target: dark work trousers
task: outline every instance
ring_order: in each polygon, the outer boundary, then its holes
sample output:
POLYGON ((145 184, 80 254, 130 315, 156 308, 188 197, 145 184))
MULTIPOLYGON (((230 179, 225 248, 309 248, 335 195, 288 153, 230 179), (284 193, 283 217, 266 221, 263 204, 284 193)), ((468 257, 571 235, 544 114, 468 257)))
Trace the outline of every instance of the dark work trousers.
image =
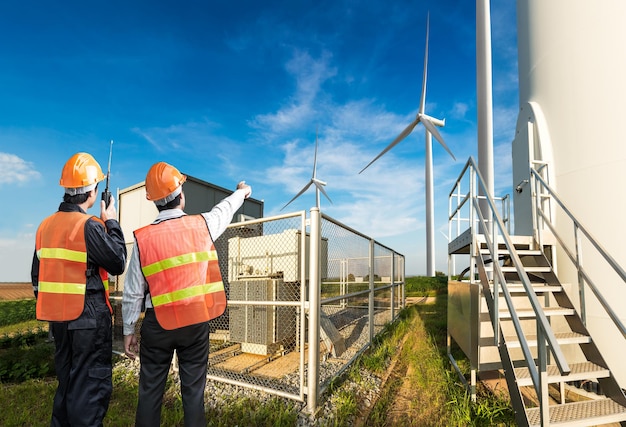
POLYGON ((206 419, 204 407, 204 394, 206 381, 209 345, 209 326, 207 322, 172 330, 166 330, 161 327, 157 320, 153 309, 147 309, 141 328, 140 353, 140 373, 138 399, 138 403, 136 415, 136 427, 154 427, 160 425, 161 406, 166 382, 174 351, 176 350, 178 361, 182 400, 184 412, 184 425, 188 427, 206 426, 206 419))
POLYGON ((103 292, 92 294, 88 293, 85 297, 85 309, 79 318, 73 321, 50 323, 55 343, 55 366, 58 384, 53 403, 51 426, 101 426, 109 405, 112 389, 112 318, 103 292))

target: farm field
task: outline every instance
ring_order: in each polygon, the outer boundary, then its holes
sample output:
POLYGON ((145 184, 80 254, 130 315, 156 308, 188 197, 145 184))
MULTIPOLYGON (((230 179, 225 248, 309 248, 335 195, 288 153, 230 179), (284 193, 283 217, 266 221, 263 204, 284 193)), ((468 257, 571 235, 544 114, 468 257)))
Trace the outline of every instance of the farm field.
POLYGON ((18 283, 14 283, 0 282, 0 300, 14 300, 23 299, 34 298, 32 287, 31 283, 27 282, 18 283))

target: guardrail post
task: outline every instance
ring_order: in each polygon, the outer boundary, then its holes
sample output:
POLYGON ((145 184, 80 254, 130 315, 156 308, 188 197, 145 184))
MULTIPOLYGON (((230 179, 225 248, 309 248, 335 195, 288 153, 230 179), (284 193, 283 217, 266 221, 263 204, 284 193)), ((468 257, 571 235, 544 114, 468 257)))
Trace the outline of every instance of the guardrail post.
POLYGON ((585 286, 582 271, 583 267, 582 252, 582 241, 578 229, 578 225, 574 222, 574 239, 575 243, 576 263, 576 268, 578 280, 578 287, 580 303, 580 315, 582 323, 586 326, 586 317, 585 286))
POLYGON ((320 242, 321 234, 320 213, 319 208, 315 207, 310 210, 309 267, 309 298, 308 341, 309 345, 308 358, 307 386, 308 390, 307 399, 307 409, 310 414, 314 414, 317 408, 319 389, 319 358, 320 336, 320 302, 321 298, 320 293, 320 242))
POLYGON ((540 412, 541 416, 541 426, 549 426, 549 408, 550 398, 548 388, 547 359, 547 345, 544 332, 541 325, 537 324, 537 342, 538 364, 538 371, 539 387, 536 391, 539 399, 540 412))

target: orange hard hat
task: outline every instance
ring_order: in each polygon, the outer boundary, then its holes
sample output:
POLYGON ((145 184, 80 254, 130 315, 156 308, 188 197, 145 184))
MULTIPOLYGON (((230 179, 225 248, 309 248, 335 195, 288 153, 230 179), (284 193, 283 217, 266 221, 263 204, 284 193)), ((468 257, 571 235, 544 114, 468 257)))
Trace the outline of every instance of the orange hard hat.
MULTIPOLYGON (((174 167, 164 162, 157 162, 149 170, 146 177, 146 198, 154 202, 165 199, 179 188, 186 180, 186 176, 182 174, 174 167)), ((179 190, 176 195, 181 192, 179 190)), ((165 200, 166 204, 169 200, 165 200)))
POLYGON ((81 152, 73 155, 65 164, 63 168, 60 181, 60 185, 67 189, 71 188, 76 189, 93 186, 99 182, 105 179, 104 175, 99 164, 90 154, 81 152))

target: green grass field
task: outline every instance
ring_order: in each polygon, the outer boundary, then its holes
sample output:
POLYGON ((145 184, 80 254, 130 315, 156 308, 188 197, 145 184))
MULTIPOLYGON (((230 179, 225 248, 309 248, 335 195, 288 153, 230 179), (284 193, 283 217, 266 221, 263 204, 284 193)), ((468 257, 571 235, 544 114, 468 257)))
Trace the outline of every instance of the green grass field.
MULTIPOLYGON (((446 354, 447 290, 447 277, 439 276, 434 278, 412 277, 406 279, 406 296, 436 296, 433 304, 416 304, 403 309, 395 322, 389 325, 377 338, 374 345, 359 358, 345 376, 335 381, 320 401, 321 406, 327 400, 332 400, 335 409, 332 417, 316 424, 320 426, 342 426, 365 425, 369 427, 394 425, 403 426, 471 426, 514 425, 512 410, 507 402, 486 392, 482 393, 477 403, 472 403, 449 365, 446 354), (364 411, 362 394, 364 372, 387 380, 374 406, 364 411)), ((47 341, 47 333, 41 322, 34 320, 23 320, 22 302, 16 310, 22 314, 10 314, 12 305, 0 301, 0 325, 3 315, 14 317, 14 321, 6 320, 9 324, 1 327, 6 347, 0 349, 0 367, 11 370, 31 371, 17 380, 2 380, 0 387, 0 426, 42 426, 49 425, 53 397, 56 387, 56 381, 50 368, 53 352, 53 344, 47 341), (6 368, 9 359, 23 364, 6 368), (33 360, 34 365, 27 369, 23 366, 27 360, 33 360), (8 351, 9 342, 14 350, 8 351)), ((298 425, 299 406, 292 402, 277 398, 263 402, 248 398, 241 398, 218 410, 207 408, 207 426, 282 426, 289 427, 298 425)), ((135 374, 125 369, 122 362, 114 366, 113 393, 104 426, 133 426, 137 397, 137 380, 135 374)), ((162 424, 169 426, 182 426, 183 413, 182 404, 176 385, 169 381, 162 411, 162 424)))

